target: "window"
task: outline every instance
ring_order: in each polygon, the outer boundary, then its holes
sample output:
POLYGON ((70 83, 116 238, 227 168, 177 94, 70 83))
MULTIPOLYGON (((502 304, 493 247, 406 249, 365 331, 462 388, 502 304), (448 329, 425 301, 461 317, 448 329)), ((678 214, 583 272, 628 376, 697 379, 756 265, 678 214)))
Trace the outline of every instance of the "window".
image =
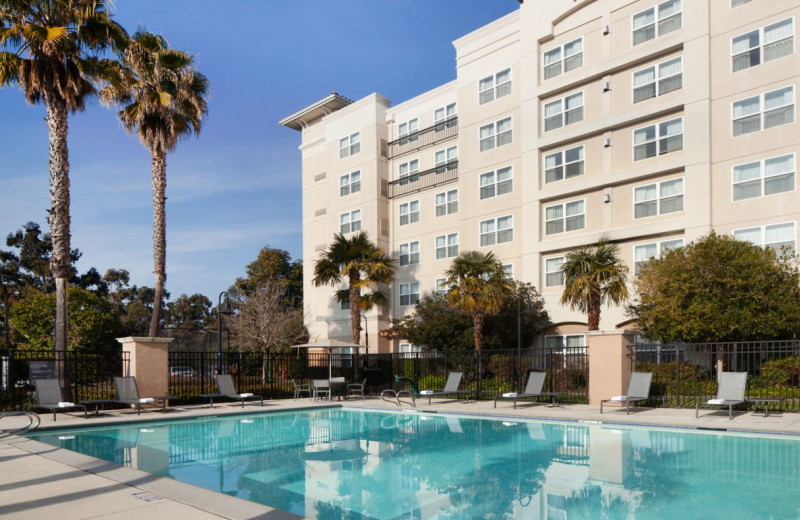
POLYGON ((494 75, 484 78, 479 81, 479 104, 482 105, 507 95, 511 93, 511 69, 508 68, 494 75))
POLYGON ((789 18, 735 37, 731 39, 732 72, 736 72, 789 55, 793 53, 793 19, 789 18))
POLYGON ((545 207, 545 229, 546 235, 554 234, 582 229, 585 227, 585 200, 579 200, 566 203, 545 207))
POLYGON ((480 222, 480 246, 483 247, 491 245, 505 243, 513 241, 513 216, 512 215, 501 217, 495 219, 491 219, 480 222))
POLYGON ((360 175, 360 171, 357 171, 350 174, 346 174, 340 177, 340 196, 345 196, 360 191, 361 187, 360 175))
POLYGON ((458 242, 458 233, 450 233, 450 234, 438 236, 435 239, 436 259, 440 259, 456 257, 458 254, 459 249, 458 242))
POLYGON ((545 260, 545 287, 553 287, 562 286, 564 283, 564 273, 560 270, 565 260, 565 257, 553 257, 545 260))
POLYGON ((585 173, 584 166, 584 148, 583 145, 546 155, 544 160, 545 164, 545 183, 553 182, 582 175, 585 173))
POLYGON ((731 8, 739 7, 739 6, 743 5, 752 1, 753 0, 731 0, 731 8))
POLYGON ((438 132, 455 125, 457 113, 456 110, 456 103, 452 103, 444 107, 439 108, 434 111, 435 132, 438 132))
POLYGON ((416 304, 420 298, 420 286, 419 282, 411 282, 399 285, 400 295, 400 306, 408 306, 416 304))
POLYGON ((414 182, 419 180, 419 163, 418 159, 415 159, 399 165, 399 175, 400 185, 405 185, 410 182, 414 182))
POLYGON ((446 284, 446 278, 436 278, 434 286, 434 293, 444 297, 448 291, 448 288, 446 284))
POLYGON ((633 102, 636 103, 668 93, 682 88, 682 57, 678 57, 633 73, 633 102))
POLYGON ((661 254, 673 249, 683 246, 683 239, 675 239, 671 240, 638 245, 634 247, 634 273, 638 272, 642 266, 651 259, 660 257, 661 254))
POLYGON ((579 92, 545 104, 544 108, 545 126, 545 131, 553 130, 561 127, 567 125, 582 121, 584 117, 583 96, 583 92, 579 92))
POLYGON ((480 198, 481 200, 513 192, 513 180, 512 167, 510 166, 498 170, 481 174, 479 179, 480 187, 480 198))
POLYGON ((419 220, 419 200, 415 200, 407 203, 401 204, 399 208, 400 214, 400 225, 402 226, 418 222, 419 220))
POLYGON ((660 182, 638 187, 634 189, 634 217, 635 219, 653 216, 675 212, 683 210, 683 179, 679 178, 660 182))
POLYGON ((361 210, 352 210, 354 211, 344 213, 340 215, 340 232, 343 234, 354 232, 361 230, 361 210))
POLYGON ((792 191, 795 189, 795 154, 791 154, 740 165, 733 166, 733 201, 792 191))
POLYGON ((458 211, 458 190, 456 189, 440 193, 435 195, 435 211, 437 217, 457 213, 458 211))
POLYGON ((340 139, 340 158, 344 158, 357 153, 360 151, 360 131, 347 137, 340 139))
POLYGON ((482 126, 479 131, 480 139, 480 151, 483 152, 512 142, 512 118, 508 117, 493 123, 482 126))
POLYGON ((793 254, 796 250, 796 245, 795 222, 790 222, 736 230, 732 232, 735 239, 747 241, 759 246, 772 248, 780 252, 785 249, 789 254, 793 254))
POLYGON ((346 310, 350 310, 351 306, 349 301, 343 301, 338 303, 340 303, 340 310, 344 311, 346 310))
POLYGON ((583 62, 583 52, 582 37, 562 45, 544 53, 544 80, 549 79, 582 66, 583 62))
POLYGON ((453 146, 446 149, 435 152, 435 161, 436 173, 443 173, 457 167, 458 155, 457 146, 453 146))
POLYGON ((585 339, 584 335, 552 335, 545 337, 545 348, 552 352, 554 351, 558 352, 563 351, 566 347, 567 349, 574 348, 585 348, 585 339))
POLYGON ((749 133, 767 129, 794 122, 794 86, 789 86, 780 89, 734 102, 732 110, 733 132, 734 137, 749 133))
POLYGON ((404 354, 412 354, 417 353, 422 351, 417 345, 408 343, 401 343, 399 346, 399 353, 404 354))
POLYGON ((506 275, 506 278, 508 282, 513 283, 514 281, 514 273, 513 264, 504 264, 503 263, 502 268, 506 275))
POLYGON ((406 122, 400 123, 398 126, 398 132, 399 144, 405 144, 417 140, 418 136, 418 119, 414 118, 406 122))
POLYGON ((418 264, 420 260, 419 245, 419 241, 414 241, 412 242, 400 244, 399 266, 403 266, 407 265, 418 264))
POLYGON ((683 147, 682 118, 677 118, 672 120, 666 121, 653 125, 635 130, 633 135, 634 153, 634 161, 638 161, 681 150, 683 147))
POLYGON ((632 19, 633 39, 633 45, 640 44, 681 28, 682 23, 681 0, 668 0, 648 9, 633 15, 632 19))

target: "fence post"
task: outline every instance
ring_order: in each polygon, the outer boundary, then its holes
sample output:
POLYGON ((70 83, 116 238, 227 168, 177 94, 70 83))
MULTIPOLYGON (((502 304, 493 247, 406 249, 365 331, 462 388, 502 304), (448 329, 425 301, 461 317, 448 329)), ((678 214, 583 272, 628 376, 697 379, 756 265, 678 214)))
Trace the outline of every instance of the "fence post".
POLYGON ((608 331, 593 331, 587 332, 587 348, 589 360, 589 404, 599 406, 601 400, 614 396, 626 394, 632 368, 629 356, 634 340, 634 331, 624 329, 608 331))

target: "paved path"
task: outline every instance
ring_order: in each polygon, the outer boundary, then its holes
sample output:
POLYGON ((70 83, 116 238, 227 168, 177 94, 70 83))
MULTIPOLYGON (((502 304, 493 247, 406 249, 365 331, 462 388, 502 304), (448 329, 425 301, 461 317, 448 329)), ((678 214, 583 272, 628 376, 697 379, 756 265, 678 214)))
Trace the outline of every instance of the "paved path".
MULTIPOLYGON (((0 518, 19 519, 56 518, 60 520, 85 519, 186 519, 199 520, 216 518, 281 520, 300 518, 294 515, 162 477, 123 467, 12 435, 3 435, 0 429, 0 518)), ((703 410, 699 419, 695 419, 693 410, 659 409, 639 409, 627 416, 624 409, 609 408, 601 415, 598 408, 585 405, 570 405, 552 408, 543 404, 521 404, 515 411, 510 402, 502 402, 494 409, 492 401, 468 402, 435 400, 429 407, 426 399, 418 401, 416 409, 405 401, 401 406, 372 397, 361 401, 333 402, 346 407, 399 410, 403 409, 455 414, 630 424, 660 427, 687 427, 800 435, 800 413, 773 413, 768 418, 748 412, 738 413, 732 421, 728 419, 727 412, 703 410)), ((182 419, 202 416, 288 410, 329 405, 303 400, 267 401, 264 407, 249 405, 243 409, 237 404, 215 406, 213 410, 206 407, 173 407, 165 414, 168 419, 182 419)), ((158 420, 165 417, 159 412, 147 412, 138 417, 131 412, 118 412, 86 419, 80 414, 70 415, 60 414, 55 424, 51 414, 42 414, 42 428, 63 427, 158 420)), ((10 429, 23 424, 22 417, 2 418, 0 428, 10 429)))

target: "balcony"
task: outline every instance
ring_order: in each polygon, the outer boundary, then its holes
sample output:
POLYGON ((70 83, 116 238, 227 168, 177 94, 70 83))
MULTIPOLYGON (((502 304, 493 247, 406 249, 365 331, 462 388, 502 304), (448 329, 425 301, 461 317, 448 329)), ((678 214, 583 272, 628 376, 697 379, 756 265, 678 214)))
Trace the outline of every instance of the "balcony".
POLYGON ((387 157, 390 159, 434 145, 440 142, 458 136, 458 117, 456 116, 437 123, 432 126, 407 135, 387 144, 387 157))
POLYGON ((389 183, 389 188, 388 195, 390 199, 411 193, 418 192, 429 189, 458 180, 458 161, 455 160, 428 170, 410 175, 409 176, 389 183))

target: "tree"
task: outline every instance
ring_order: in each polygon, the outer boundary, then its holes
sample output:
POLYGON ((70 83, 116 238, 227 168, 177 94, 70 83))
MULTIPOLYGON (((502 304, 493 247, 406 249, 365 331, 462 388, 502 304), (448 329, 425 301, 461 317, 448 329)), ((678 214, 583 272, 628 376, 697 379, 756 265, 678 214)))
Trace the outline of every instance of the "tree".
POLYGON ((101 99, 107 104, 125 105, 117 114, 127 132, 131 133, 135 131, 140 141, 151 153, 153 192, 153 215, 154 267, 156 278, 153 312, 149 330, 149 337, 156 337, 158 333, 166 275, 166 154, 176 148, 178 140, 200 132, 203 118, 207 113, 208 79, 194 69, 194 57, 184 52, 170 49, 166 40, 141 28, 130 39, 121 55, 129 80, 119 85, 109 85, 101 91, 101 99))
MULTIPOLYGON (((19 267, 24 273, 21 281, 27 285, 46 292, 54 292, 55 284, 50 265, 53 251, 53 243, 49 233, 42 233, 40 225, 34 222, 28 222, 20 229, 6 237, 6 245, 18 249, 19 253, 18 261, 19 267)), ((79 250, 74 249, 70 251, 70 260, 72 264, 78 261, 82 255, 79 250)), ((71 277, 71 281, 75 281, 75 277, 71 277)))
POLYGON ((206 296, 197 293, 190 296, 183 294, 166 305, 165 321, 169 326, 181 329, 185 331, 194 331, 199 330, 208 323, 211 315, 212 302, 206 296))
POLYGON ((619 257, 619 247, 602 238, 595 246, 583 246, 567 254, 561 270, 564 274, 564 290, 560 303, 569 305, 571 309, 580 311, 588 315, 588 327, 590 331, 599 330, 601 307, 603 303, 618 305, 628 299, 627 276, 628 269, 619 257))
POLYGON ((463 251, 453 260, 449 269, 445 272, 446 278, 444 286, 448 288, 446 298, 450 305, 461 309, 469 313, 472 321, 474 340, 474 348, 480 353, 482 346, 482 337, 484 317, 489 314, 496 314, 500 309, 511 288, 501 262, 491 252, 483 253, 476 251, 463 251))
POLYGON ((642 331, 647 338, 667 342, 745 341, 791 339, 798 336, 800 320, 800 276, 793 257, 724 235, 712 233, 683 247, 670 250, 642 265, 639 269, 635 280, 636 298, 628 308, 628 314, 638 320, 642 331))
POLYGON ((46 108, 50 147, 49 159, 51 207, 48 221, 53 247, 50 270, 55 280, 57 294, 55 344, 56 351, 67 347, 67 282, 74 274, 70 245, 70 206, 68 149, 67 145, 68 113, 83 110, 86 99, 97 92, 92 82, 100 79, 114 81, 116 68, 112 61, 97 58, 97 54, 120 44, 126 37, 125 31, 110 19, 106 0, 0 0, 0 50, 0 85, 19 84, 29 104, 43 102, 46 108))
POLYGON ((523 348, 529 348, 533 343, 536 336, 552 323, 545 308, 541 296, 533 285, 516 280, 512 285, 512 289, 505 298, 501 307, 495 314, 487 316, 484 323, 484 349, 503 349, 516 348, 516 335, 519 318, 521 337, 520 343, 523 348), (513 330, 514 334, 509 333, 513 330))
POLYGON ((283 298, 286 304, 295 308, 302 308, 303 284, 303 271, 302 260, 291 261, 290 253, 284 250, 265 246, 260 251, 256 260, 246 266, 246 278, 238 278, 235 283, 236 289, 244 294, 248 294, 267 285, 272 286, 280 286, 283 293, 283 298))
POLYGON ((313 282, 315 286, 327 285, 338 286, 344 278, 348 288, 336 293, 337 301, 350 301, 352 336, 353 343, 360 344, 360 317, 362 309, 368 310, 371 306, 384 304, 387 296, 375 286, 390 283, 396 270, 396 263, 371 241, 365 232, 359 232, 347 238, 341 233, 336 234, 333 241, 315 264, 313 282), (372 288, 372 292, 364 293, 364 291, 372 288))

